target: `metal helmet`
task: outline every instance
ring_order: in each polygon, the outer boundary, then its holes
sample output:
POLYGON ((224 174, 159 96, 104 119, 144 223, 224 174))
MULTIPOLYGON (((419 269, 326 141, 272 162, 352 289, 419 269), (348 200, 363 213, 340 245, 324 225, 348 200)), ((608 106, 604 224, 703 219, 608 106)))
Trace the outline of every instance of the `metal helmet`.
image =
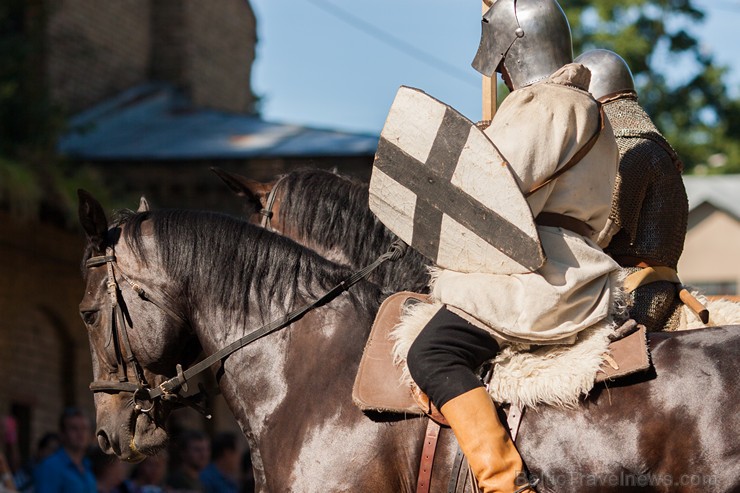
POLYGON ((591 72, 591 79, 589 87, 589 91, 593 96, 597 100, 622 93, 626 93, 635 94, 635 89, 634 80, 629 67, 623 58, 616 53, 605 49, 593 49, 582 54, 574 61, 587 67, 591 72))
POLYGON ((572 45, 570 28, 564 12, 555 0, 497 0, 484 15, 482 21, 482 34, 478 51, 472 64, 475 69, 486 76, 492 76, 494 72, 500 71, 499 66, 502 62, 511 79, 514 89, 525 87, 548 77, 561 67, 572 62, 572 45))

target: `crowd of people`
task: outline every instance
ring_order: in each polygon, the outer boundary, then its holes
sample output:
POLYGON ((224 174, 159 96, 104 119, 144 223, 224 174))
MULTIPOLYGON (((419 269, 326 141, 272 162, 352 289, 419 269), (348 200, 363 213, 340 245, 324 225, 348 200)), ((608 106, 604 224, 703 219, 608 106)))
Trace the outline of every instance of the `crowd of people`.
POLYGON ((39 441, 32 461, 22 465, 18 463, 17 439, 6 432, 4 451, 0 450, 0 492, 43 493, 246 493, 255 491, 249 450, 241 451, 236 434, 227 432, 219 433, 212 437, 197 430, 183 430, 173 441, 172 453, 165 450, 133 466, 103 452, 93 440, 90 419, 79 408, 67 408, 60 417, 58 433, 47 433, 39 441))

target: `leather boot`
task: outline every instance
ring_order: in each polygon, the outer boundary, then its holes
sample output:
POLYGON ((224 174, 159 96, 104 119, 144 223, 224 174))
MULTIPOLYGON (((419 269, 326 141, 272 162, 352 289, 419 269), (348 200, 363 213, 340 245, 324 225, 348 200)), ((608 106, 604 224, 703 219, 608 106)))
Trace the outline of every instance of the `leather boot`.
POLYGON ((465 393, 447 402, 440 410, 450 425, 483 493, 508 493, 534 491, 528 487, 516 482, 517 477, 523 477, 523 462, 508 433, 498 418, 492 399, 484 388, 479 387, 465 393))

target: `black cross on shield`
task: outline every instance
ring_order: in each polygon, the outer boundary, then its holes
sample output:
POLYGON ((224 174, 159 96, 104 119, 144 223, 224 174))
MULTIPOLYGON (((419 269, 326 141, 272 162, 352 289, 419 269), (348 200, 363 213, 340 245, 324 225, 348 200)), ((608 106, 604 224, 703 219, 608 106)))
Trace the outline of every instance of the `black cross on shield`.
MULTIPOLYGON (((453 109, 417 90, 401 87, 397 101, 404 91, 415 91, 424 95, 423 104, 443 105, 445 110, 436 109, 434 115, 442 115, 438 125, 415 124, 413 120, 426 112, 404 111, 389 114, 389 119, 380 140, 374 162, 373 179, 378 171, 383 174, 386 184, 388 178, 415 196, 412 233, 410 238, 405 238, 398 231, 394 232, 425 256, 438 263, 440 256, 440 244, 445 233, 442 226, 445 215, 529 271, 535 270, 542 265, 544 258, 537 235, 530 232, 535 229, 529 209, 523 196, 518 206, 524 205, 530 224, 529 235, 521 228, 452 183, 460 158, 470 141, 470 132, 481 132, 466 118, 453 109), (397 138, 391 129, 404 125, 402 118, 409 118, 410 132, 437 132, 432 136, 418 136, 432 141, 426 160, 422 162, 404 147, 403 139, 397 138)), ((490 145, 490 153, 498 152, 488 138, 477 140, 490 145)), ((378 210, 374 209, 380 220, 392 229, 393 220, 386 222, 378 210)), ((511 173, 507 167, 489 170, 492 173, 511 173)), ((380 180, 371 180, 371 198, 374 194, 373 183, 380 180)), ((455 269, 454 265, 441 265, 445 267, 455 269)), ((487 193, 496 194, 497 190, 491 190, 487 193)), ((512 177, 511 183, 516 186, 512 177)))

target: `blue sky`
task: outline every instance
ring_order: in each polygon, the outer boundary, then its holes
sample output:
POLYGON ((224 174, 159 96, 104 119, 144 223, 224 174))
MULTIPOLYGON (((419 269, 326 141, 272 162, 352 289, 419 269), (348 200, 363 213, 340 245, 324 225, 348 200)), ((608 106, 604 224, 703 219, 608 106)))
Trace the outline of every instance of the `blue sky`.
MULTIPOLYGON (((359 132, 379 133, 398 87, 402 85, 417 87, 452 106, 472 120, 481 118, 480 77, 470 65, 479 41, 480 1, 468 0, 375 0, 360 2, 341 0, 250 0, 257 16, 259 41, 253 75, 253 90, 262 97, 262 115, 268 120, 359 132)), ((695 0, 696 5, 705 10, 707 17, 703 25, 692 26, 692 31, 719 60, 732 68, 728 79, 736 92, 740 87, 740 52, 736 47, 740 38, 736 27, 740 21, 740 0, 695 0)))

